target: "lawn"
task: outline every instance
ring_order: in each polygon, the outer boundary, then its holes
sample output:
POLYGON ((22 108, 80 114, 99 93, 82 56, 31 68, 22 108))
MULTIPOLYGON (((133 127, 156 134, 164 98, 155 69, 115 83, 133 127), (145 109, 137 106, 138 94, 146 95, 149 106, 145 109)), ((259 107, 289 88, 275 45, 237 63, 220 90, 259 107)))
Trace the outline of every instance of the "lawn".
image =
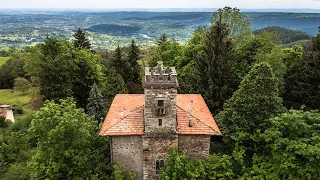
POLYGON ((23 94, 19 92, 15 91, 11 89, 0 89, 0 105, 6 104, 11 106, 16 105, 22 106, 23 112, 23 114, 27 114, 30 112, 32 112, 31 108, 28 105, 28 104, 30 100, 30 93, 27 93, 23 94))
POLYGON ((11 57, 0 57, 0 68, 7 60, 11 57))

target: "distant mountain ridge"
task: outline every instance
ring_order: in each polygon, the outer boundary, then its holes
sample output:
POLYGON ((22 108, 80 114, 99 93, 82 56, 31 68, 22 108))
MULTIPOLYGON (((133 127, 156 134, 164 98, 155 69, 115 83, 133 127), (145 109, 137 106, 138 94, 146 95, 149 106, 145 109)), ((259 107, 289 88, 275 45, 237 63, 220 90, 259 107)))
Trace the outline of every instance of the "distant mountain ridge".
POLYGON ((307 33, 297 30, 295 30, 284 28, 277 26, 271 26, 257 30, 253 32, 255 35, 259 35, 260 34, 264 31, 270 32, 275 34, 279 36, 279 40, 280 40, 282 44, 286 44, 291 43, 298 41, 305 40, 311 40, 312 36, 307 34, 307 33))

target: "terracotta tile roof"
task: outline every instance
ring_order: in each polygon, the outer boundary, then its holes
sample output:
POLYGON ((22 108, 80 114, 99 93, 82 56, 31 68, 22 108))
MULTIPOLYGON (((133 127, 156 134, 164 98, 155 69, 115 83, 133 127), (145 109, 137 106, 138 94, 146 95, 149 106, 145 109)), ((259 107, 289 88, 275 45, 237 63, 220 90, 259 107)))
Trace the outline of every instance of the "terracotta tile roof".
MULTIPOLYGON (((130 135, 144 135, 143 119, 144 99, 144 94, 117 94, 111 106, 104 122, 103 126, 100 131, 100 136, 130 135)), ((219 129, 206 104, 201 95, 197 94, 177 94, 177 134, 195 134, 218 135, 222 135, 219 129)))
POLYGON ((178 94, 177 97, 177 134, 197 134, 218 135, 222 135, 213 117, 204 100, 200 94, 178 94))
POLYGON ((103 125, 100 131, 100 135, 102 136, 109 135, 107 136, 118 135, 142 135, 144 130, 143 125, 143 116, 144 98, 144 94, 117 94, 114 99, 106 117, 103 125))

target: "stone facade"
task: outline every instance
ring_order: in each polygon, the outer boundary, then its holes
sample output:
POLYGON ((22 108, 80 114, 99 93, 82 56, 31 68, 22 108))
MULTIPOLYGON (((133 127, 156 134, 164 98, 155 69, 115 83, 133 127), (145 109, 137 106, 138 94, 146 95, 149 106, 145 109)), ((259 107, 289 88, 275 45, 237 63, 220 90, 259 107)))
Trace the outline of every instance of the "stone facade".
POLYGON ((126 170, 130 171, 136 175, 136 179, 143 179, 143 155, 142 140, 142 136, 114 136, 112 137, 111 148, 111 152, 112 162, 115 162, 119 164, 125 168, 126 170))
POLYGON ((190 158, 195 159, 200 159, 208 156, 208 155, 210 151, 210 142, 211 136, 205 135, 179 135, 178 140, 178 148, 179 152, 186 152, 186 153, 190 158))
POLYGON ((178 139, 177 135, 173 135, 170 137, 150 137, 144 136, 143 139, 143 152, 144 156, 143 169, 143 179, 146 180, 150 180, 157 179, 159 174, 157 174, 156 169, 157 169, 156 165, 157 159, 158 161, 162 160, 165 161, 166 156, 169 152, 171 147, 178 147, 178 139))

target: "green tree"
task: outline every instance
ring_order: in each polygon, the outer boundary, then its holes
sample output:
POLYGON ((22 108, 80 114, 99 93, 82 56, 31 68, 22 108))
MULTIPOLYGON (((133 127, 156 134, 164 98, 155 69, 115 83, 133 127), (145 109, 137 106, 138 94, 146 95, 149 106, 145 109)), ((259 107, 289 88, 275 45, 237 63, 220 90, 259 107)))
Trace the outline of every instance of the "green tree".
POLYGON ((72 95, 75 99, 76 100, 79 107, 85 108, 88 103, 88 99, 91 88, 94 82, 98 83, 98 84, 102 81, 103 75, 102 68, 100 64, 100 57, 97 55, 89 51, 81 50, 79 51, 75 51, 73 54, 73 58, 74 68, 70 75, 72 76, 72 95))
POLYGON ((17 77, 14 81, 14 89, 17 91, 19 91, 23 93, 24 94, 31 88, 31 84, 27 79, 20 77, 18 79, 17 77))
POLYGON ((133 180, 135 179, 133 174, 130 172, 125 171, 124 168, 123 169, 120 165, 116 164, 113 167, 113 178, 111 179, 116 180, 133 180))
POLYGON ((102 155, 102 153, 107 154, 103 148, 109 147, 109 143, 104 142, 100 148, 96 146, 102 144, 98 142, 98 137, 96 133, 96 126, 94 126, 82 109, 77 109, 75 102, 70 99, 65 100, 60 100, 60 104, 57 104, 52 101, 47 101, 44 107, 34 115, 30 130, 31 136, 37 140, 37 151, 33 156, 29 166, 32 169, 31 174, 32 178, 38 178, 43 177, 53 179, 88 179, 92 178, 97 179, 107 179, 106 171, 107 169, 105 164, 110 164, 109 159, 102 155))
POLYGON ((281 98, 278 97, 278 88, 275 77, 270 66, 266 63, 261 63, 255 66, 242 81, 239 86, 239 88, 224 105, 224 109, 215 117, 224 136, 223 139, 224 140, 226 149, 232 150, 236 147, 235 151, 241 150, 245 150, 245 158, 249 161, 254 153, 261 153, 264 151, 259 139, 258 136, 260 132, 264 132, 270 125, 269 119, 283 110, 281 98))
POLYGON ((198 88, 197 83, 193 83, 198 81, 199 77, 197 76, 196 61, 198 59, 204 54, 205 39, 206 33, 206 29, 202 27, 199 27, 194 33, 192 37, 189 39, 187 44, 183 50, 182 55, 182 59, 181 57, 178 61, 178 68, 179 92, 182 93, 187 93, 191 94, 198 93, 198 88))
POLYGON ((195 169, 194 165, 189 159, 185 153, 182 153, 180 156, 177 149, 171 149, 170 154, 167 156, 165 165, 161 170, 160 180, 172 180, 191 179, 195 179, 198 177, 198 173, 193 170, 195 169))
POLYGON ((166 42, 167 41, 167 37, 166 34, 161 34, 161 35, 158 40, 157 42, 159 46, 160 45, 166 42))
POLYGON ((121 75, 117 73, 114 69, 110 68, 105 71, 105 77, 100 85, 101 93, 105 100, 107 109, 109 108, 116 94, 124 94, 128 93, 128 90, 124 80, 121 75))
MULTIPOLYGON (((34 51, 34 54, 29 56, 36 56, 34 62, 30 62, 29 68, 31 65, 35 65, 30 69, 30 73, 36 73, 39 78, 40 84, 40 92, 44 97, 46 99, 58 101, 59 99, 63 99, 72 96, 72 73, 75 66, 72 57, 72 44, 65 40, 52 38, 45 39, 45 43, 40 46, 40 51, 34 51)), ((29 61, 33 61, 31 58, 29 61)))
POLYGON ((141 92, 142 88, 141 75, 140 77, 141 68, 139 64, 138 65, 138 60, 140 60, 140 50, 135 41, 133 39, 130 47, 128 55, 128 61, 130 64, 130 72, 127 73, 130 74, 130 78, 128 82, 127 81, 127 86, 129 90, 129 93, 137 93, 141 92))
POLYGON ((14 86, 14 79, 20 77, 24 77, 26 73, 23 68, 23 67, 25 63, 23 59, 19 53, 16 53, 12 54, 9 60, 4 64, 0 67, 0 89, 6 89, 13 88, 14 86))
POLYGON ((284 59, 284 63, 285 63, 287 68, 290 69, 295 65, 299 63, 302 59, 303 52, 302 47, 301 45, 295 45, 290 48, 286 48, 284 49, 283 50, 285 54, 286 55, 284 59))
POLYGON ((86 36, 85 32, 83 32, 79 27, 77 31, 74 35, 73 35, 75 39, 73 41, 74 47, 77 49, 83 49, 90 50, 91 46, 91 44, 89 40, 86 36))
POLYGON ((254 164, 249 174, 243 178, 266 179, 273 179, 277 180, 284 179, 319 179, 319 171, 320 165, 319 161, 320 153, 320 146, 319 148, 320 140, 320 115, 319 111, 315 111, 305 112, 301 110, 291 110, 291 111, 281 114, 271 120, 271 126, 264 133, 260 135, 267 143, 265 149, 268 153, 262 156, 254 156, 254 164))
POLYGON ((211 19, 211 23, 214 24, 219 21, 227 25, 228 35, 232 37, 238 37, 245 34, 251 34, 251 28, 250 30, 251 23, 249 19, 242 13, 241 14, 240 9, 234 8, 232 8, 227 6, 222 9, 221 8, 214 12, 211 19))
POLYGON ((88 99, 88 103, 86 107, 87 113, 88 111, 89 116, 93 117, 98 123, 98 124, 102 122, 106 114, 106 105, 102 95, 101 94, 96 84, 94 83, 90 92, 89 98, 88 99))
POLYGON ((123 57, 123 52, 120 47, 119 44, 115 50, 114 49, 113 55, 111 59, 111 63, 112 67, 116 70, 116 72, 122 76, 125 81, 125 82, 132 77, 127 73, 129 71, 130 63, 124 58, 123 57))
POLYGON ((221 179, 235 179, 235 175, 232 169, 233 162, 232 157, 228 155, 215 154, 211 154, 206 158, 198 161, 195 166, 197 167, 201 178, 197 178, 200 179, 212 180, 221 179), (200 167, 202 166, 203 168, 200 167))
POLYGON ((218 22, 216 24, 210 27, 206 34, 204 50, 203 54, 196 59, 196 72, 199 80, 197 85, 198 93, 201 93, 206 101, 212 113, 215 114, 222 110, 222 107, 225 101, 230 98, 232 94, 238 86, 239 81, 236 75, 233 70, 232 72, 233 67, 234 51, 231 39, 228 38, 228 32, 226 24, 218 22))
POLYGON ((286 84, 284 96, 285 104, 287 108, 292 108, 299 109, 304 104, 308 109, 318 109, 320 106, 320 31, 317 36, 313 38, 313 48, 311 52, 304 56, 303 60, 294 66, 290 69, 288 71, 285 76, 285 84, 286 84))
POLYGON ((171 149, 170 153, 171 154, 167 155, 165 166, 161 170, 160 178, 158 179, 165 180, 172 180, 195 179, 206 179, 210 180, 221 179, 234 179, 235 175, 232 170, 232 157, 228 155, 224 155, 216 154, 210 155, 206 158, 197 160, 193 160, 189 159, 185 153, 181 153, 179 154, 177 149, 171 149))

